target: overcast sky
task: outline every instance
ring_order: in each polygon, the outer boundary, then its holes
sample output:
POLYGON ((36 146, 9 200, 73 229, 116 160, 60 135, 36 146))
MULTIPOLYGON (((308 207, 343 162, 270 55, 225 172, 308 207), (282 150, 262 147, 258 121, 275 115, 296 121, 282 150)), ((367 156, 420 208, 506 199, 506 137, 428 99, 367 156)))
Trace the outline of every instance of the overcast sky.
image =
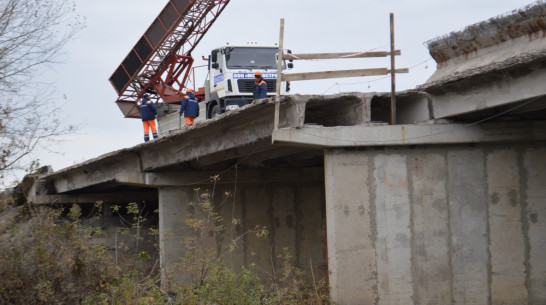
MULTIPOLYGON (((285 18, 285 36, 284 47, 298 53, 352 52, 389 49, 389 13, 395 13, 395 47, 403 52, 396 58, 398 68, 410 68, 409 74, 397 74, 397 90, 412 89, 426 81, 436 68, 424 43, 429 40, 460 30, 467 26, 523 7, 534 2, 514 0, 384 0, 380 1, 352 0, 267 0, 232 0, 194 51, 195 65, 204 64, 200 56, 207 56, 211 49, 226 44, 245 44, 249 42, 272 45, 278 42, 280 18, 285 18)), ((54 82, 59 94, 65 94, 68 101, 61 116, 68 122, 82 126, 79 132, 66 138, 64 143, 52 148, 59 153, 40 153, 37 157, 42 165, 51 165, 55 171, 113 151, 143 143, 143 134, 140 119, 125 119, 115 103, 117 95, 108 80, 111 75, 166 4, 167 0, 77 0, 77 12, 87 19, 87 25, 65 49, 64 64, 55 67, 55 71, 47 74, 50 81, 54 82)), ((292 82, 292 93, 335 94, 342 92, 377 92, 390 91, 389 79, 382 77, 365 77, 296 82, 292 82)), ((300 72, 356 68, 389 67, 389 59, 349 60, 296 62, 292 72, 300 72)), ((205 77, 195 82, 202 86, 205 77)))

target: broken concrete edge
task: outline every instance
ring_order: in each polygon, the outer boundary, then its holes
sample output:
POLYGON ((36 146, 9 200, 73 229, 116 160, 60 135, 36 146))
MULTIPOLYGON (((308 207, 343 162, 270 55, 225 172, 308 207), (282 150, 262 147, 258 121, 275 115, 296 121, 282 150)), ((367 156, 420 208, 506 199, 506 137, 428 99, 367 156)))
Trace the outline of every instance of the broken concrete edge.
POLYGON ((449 33, 449 34, 425 42, 431 55, 437 63, 442 63, 450 59, 467 54, 474 53, 479 49, 483 49, 492 46, 523 36, 546 31, 546 3, 543 1, 537 1, 536 3, 528 5, 523 8, 468 26, 462 30, 449 33))
POLYGON ((448 84, 486 74, 492 72, 501 72, 509 70, 517 66, 524 65, 528 65, 536 63, 540 63, 546 61, 546 49, 533 53, 526 53, 515 56, 499 62, 494 62, 490 64, 466 70, 460 73, 455 73, 447 76, 440 79, 425 83, 416 87, 416 91, 426 91, 438 88, 448 84))

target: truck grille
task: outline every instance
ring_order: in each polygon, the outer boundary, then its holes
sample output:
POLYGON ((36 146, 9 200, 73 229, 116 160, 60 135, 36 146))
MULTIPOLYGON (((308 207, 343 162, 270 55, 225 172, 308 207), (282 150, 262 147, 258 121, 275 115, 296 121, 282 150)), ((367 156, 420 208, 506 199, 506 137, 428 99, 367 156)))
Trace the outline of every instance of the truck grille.
MULTIPOLYGON (((238 78, 237 83, 239 90, 239 92, 244 93, 251 93, 253 92, 254 84, 254 80, 252 79, 239 79, 238 78)), ((276 91, 276 79, 266 79, 267 87, 268 94, 275 93, 276 91)))

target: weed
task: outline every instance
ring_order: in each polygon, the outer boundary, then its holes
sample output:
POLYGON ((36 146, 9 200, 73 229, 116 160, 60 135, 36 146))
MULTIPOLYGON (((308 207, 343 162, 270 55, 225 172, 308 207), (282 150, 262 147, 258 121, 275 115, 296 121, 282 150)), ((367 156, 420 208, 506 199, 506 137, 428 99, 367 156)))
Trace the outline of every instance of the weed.
MULTIPOLYGON (((252 235, 263 239, 268 237, 269 231, 267 227, 258 225, 235 236, 233 227, 240 224, 240 220, 233 218, 226 221, 221 217, 212 203, 210 194, 204 192, 197 203, 187 203, 193 207, 193 213, 185 223, 192 232, 184 241, 185 251, 177 270, 189 275, 189 280, 179 283, 170 292, 162 291, 159 276, 153 269, 146 274, 139 270, 140 265, 133 263, 125 271, 117 264, 117 245, 114 259, 107 251, 103 245, 84 242, 105 234, 101 228, 81 224, 82 208, 75 204, 65 213, 60 209, 39 209, 26 205, 19 208, 17 217, 10 217, 11 223, 0 229, 0 304, 120 304, 150 305, 171 304, 175 305, 220 304, 246 305, 255 304, 271 305, 276 304, 331 304, 326 283, 323 279, 306 281, 303 272, 291 265, 292 256, 287 248, 277 259, 282 262, 276 275, 267 281, 260 278, 256 265, 236 268, 228 265, 224 256, 240 247, 245 236, 252 235), (223 234, 229 230, 232 234, 223 234), (225 235, 231 235, 226 241, 225 235)), ((127 232, 133 232, 135 241, 134 262, 150 260, 150 253, 138 249, 138 242, 143 236, 143 224, 147 220, 140 207, 135 202, 124 206, 131 219, 126 221, 127 232)), ((100 202, 92 207, 99 216, 103 208, 100 202)), ((158 229, 150 229, 149 233, 157 237, 158 229)), ((121 206, 114 206, 114 212, 120 211, 121 206)), ((3 210, 16 208, 3 206, 3 210)))

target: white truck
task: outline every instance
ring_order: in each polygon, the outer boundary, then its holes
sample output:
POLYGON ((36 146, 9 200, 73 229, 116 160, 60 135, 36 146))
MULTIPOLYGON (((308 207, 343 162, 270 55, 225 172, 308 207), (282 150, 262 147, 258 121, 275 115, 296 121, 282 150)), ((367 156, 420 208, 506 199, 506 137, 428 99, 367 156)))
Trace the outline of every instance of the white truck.
MULTIPOLYGON (((255 71, 260 71, 267 84, 267 97, 276 95, 276 83, 277 59, 278 47, 274 46, 261 46, 257 45, 235 46, 226 45, 212 50, 208 60, 208 67, 209 71, 205 83, 205 94, 204 101, 206 104, 206 119, 211 118, 221 113, 239 108, 253 101, 254 75, 255 71)), ((290 82, 285 82, 281 89, 281 94, 288 94, 290 91, 290 82)), ((287 64, 283 61, 281 69, 292 68, 292 63, 287 64)))
MULTIPOLYGON (((158 104, 158 122, 165 122, 163 130, 169 131, 173 128, 181 129, 170 121, 180 121, 172 117, 178 111, 180 102, 184 96, 190 73, 194 72, 192 67, 194 59, 191 55, 199 42, 230 1, 170 0, 128 54, 109 79, 118 95, 116 103, 126 118, 141 118, 140 109, 138 103, 144 95, 148 94, 151 99, 158 104)), ((201 102, 205 111, 200 111, 199 119, 210 118, 220 113, 231 110, 249 103, 253 101, 254 71, 260 71, 268 86, 268 97, 276 94, 277 46, 264 46, 250 44, 243 46, 232 46, 228 45, 214 49, 209 57, 208 74, 204 88, 195 88, 195 95, 201 102)), ((285 82, 280 94, 287 94, 290 90, 290 84, 285 82)), ((291 67, 292 63, 283 63, 283 69, 291 67)))
MULTIPOLYGON (((276 95, 276 75, 278 46, 261 46, 257 45, 235 46, 226 45, 213 50, 208 58, 208 73, 203 87, 195 90, 195 94, 199 101, 200 109, 200 116, 194 120, 197 122, 212 118, 217 115, 247 105, 253 101, 254 73, 259 70, 267 84, 267 97, 276 95)), ((183 119, 178 115, 179 103, 159 103, 158 108, 158 119, 160 136, 183 128, 183 119)), ((285 82, 281 89, 281 94, 288 94, 290 90, 290 82, 285 82)), ((282 69, 294 67, 291 62, 282 62, 282 69)))

